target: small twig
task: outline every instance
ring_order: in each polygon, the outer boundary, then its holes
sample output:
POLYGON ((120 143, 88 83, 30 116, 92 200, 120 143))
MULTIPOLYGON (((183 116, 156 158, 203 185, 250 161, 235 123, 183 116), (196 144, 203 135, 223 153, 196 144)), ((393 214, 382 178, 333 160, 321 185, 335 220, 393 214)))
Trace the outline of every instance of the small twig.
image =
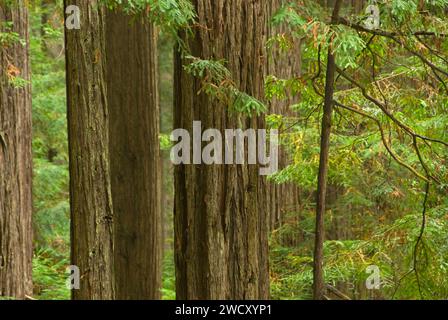
POLYGON ((326 287, 330 292, 334 294, 340 298, 344 300, 352 300, 352 299, 340 291, 336 288, 328 284, 327 283, 326 287))
POLYGON ((396 118, 392 112, 390 112, 384 104, 374 97, 368 94, 367 89, 346 73, 340 67, 336 66, 337 72, 341 74, 343 78, 350 82, 354 86, 358 87, 365 99, 369 100, 381 109, 381 111, 403 130, 413 137, 416 137, 425 140, 444 145, 446 147, 448 147, 448 142, 424 136, 417 133, 411 128, 396 118))
POLYGON ((416 176, 424 181, 428 181, 428 179, 411 166, 407 164, 402 160, 395 154, 387 141, 384 131, 384 129, 381 125, 380 121, 366 112, 352 108, 341 103, 337 101, 334 101, 335 105, 342 108, 358 114, 370 119, 376 123, 379 129, 381 136, 383 144, 391 157, 400 165, 406 168, 410 171, 416 176))

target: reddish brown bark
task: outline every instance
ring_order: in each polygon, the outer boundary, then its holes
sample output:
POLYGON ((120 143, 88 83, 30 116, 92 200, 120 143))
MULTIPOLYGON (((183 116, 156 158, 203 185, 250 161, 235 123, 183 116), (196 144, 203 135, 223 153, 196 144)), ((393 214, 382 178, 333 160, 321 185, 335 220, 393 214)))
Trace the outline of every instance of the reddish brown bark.
POLYGON ((31 99, 29 53, 28 11, 24 1, 19 0, 15 5, 6 5, 4 1, 0 1, 0 32, 12 32, 17 33, 24 45, 18 42, 4 44, 0 49, 0 296, 13 297, 22 299, 32 295, 32 188, 31 113, 31 99), (15 87, 13 83, 13 77, 18 77, 27 82, 23 86, 15 87), (12 22, 12 30, 5 30, 3 22, 12 22))

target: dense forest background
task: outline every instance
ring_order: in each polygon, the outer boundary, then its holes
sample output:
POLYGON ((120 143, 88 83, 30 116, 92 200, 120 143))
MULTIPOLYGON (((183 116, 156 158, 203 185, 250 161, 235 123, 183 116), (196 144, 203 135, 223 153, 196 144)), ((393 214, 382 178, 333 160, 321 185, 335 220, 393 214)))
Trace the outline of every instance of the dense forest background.
MULTIPOLYGON (((162 232, 161 299, 176 299, 176 291, 186 297, 222 297, 217 293, 191 293, 188 286, 201 288, 203 279, 194 284, 194 266, 182 268, 182 259, 175 250, 187 250, 192 243, 175 244, 177 226, 184 220, 174 217, 191 214, 188 210, 201 197, 185 199, 190 193, 179 195, 180 186, 196 182, 196 188, 214 188, 207 176, 199 178, 201 168, 182 171, 170 162, 171 132, 199 114, 180 111, 201 103, 213 108, 228 104, 231 114, 224 122, 276 129, 280 131, 280 171, 255 185, 267 185, 256 198, 242 198, 234 203, 256 202, 254 210, 267 228, 259 227, 255 239, 260 239, 258 232, 265 232, 269 250, 257 247, 256 254, 240 251, 258 262, 256 269, 248 261, 244 268, 253 269, 260 293, 264 288, 263 271, 269 279, 269 298, 287 300, 313 299, 319 292, 316 277, 319 224, 316 215, 322 183, 322 155, 326 118, 332 121, 324 208, 322 250, 325 299, 448 299, 448 88, 448 46, 447 1, 394 0, 370 1, 273 1, 266 6, 254 1, 183 1, 165 0, 158 6, 156 1, 130 1, 125 4, 108 4, 110 9, 136 17, 144 16, 157 36, 154 68, 158 85, 160 153, 152 153, 158 157, 161 176, 160 208, 162 232), (381 10, 381 28, 365 28, 366 7, 375 2, 381 10), (366 288, 374 268, 380 270, 380 288, 366 288), (226 26, 224 21, 241 9, 250 22, 234 19, 226 26), (227 48, 219 42, 246 31, 245 38, 228 41, 236 48, 227 48), (211 30, 217 25, 223 25, 223 38, 211 30), (342 5, 337 15, 345 18, 331 22, 338 5, 342 5), (264 16, 264 21, 255 21, 254 16, 264 16), (270 265, 264 272, 263 259, 270 265), (176 288, 176 262, 179 276, 176 288), (329 89, 328 80, 332 74, 333 80, 329 89)), ((64 39, 65 4, 58 0, 25 1, 29 14, 29 51, 31 75, 33 178, 33 258, 32 263, 33 299, 71 299, 71 293, 66 284, 71 250, 69 144, 67 129, 67 86, 66 49, 76 54, 76 38, 64 39)), ((1 20, 0 43, 4 48, 21 41, 9 23, 1 20)), ((10 85, 20 91, 29 81, 7 69, 3 59, 0 73, 8 72, 10 85)), ((212 249, 194 252, 199 262, 219 269, 219 263, 201 260, 201 255, 211 256, 212 249)), ((132 78, 118 76, 116 86, 132 87, 132 78)), ((202 208, 197 204, 196 211, 212 215, 220 210, 202 208)), ((6 17, 6 1, 1 1, 0 17, 6 17)), ((201 118, 209 125, 222 115, 216 112, 213 119, 201 118)), ((240 299, 240 287, 228 290, 240 299)), ((120 143, 121 139, 109 137, 111 145, 120 143)), ((215 178, 226 174, 213 172, 215 178)))

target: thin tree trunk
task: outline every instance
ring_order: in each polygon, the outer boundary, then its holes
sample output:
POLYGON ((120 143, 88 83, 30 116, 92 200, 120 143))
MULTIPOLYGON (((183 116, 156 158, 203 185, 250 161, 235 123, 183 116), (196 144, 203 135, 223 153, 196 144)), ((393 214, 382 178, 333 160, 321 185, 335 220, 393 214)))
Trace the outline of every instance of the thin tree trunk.
MULTIPOLYGON (((315 237, 314 260, 314 283, 313 287, 314 295, 314 299, 319 300, 323 299, 325 294, 325 286, 323 270, 323 247, 325 235, 324 219, 326 207, 326 199, 329 158, 330 140, 334 99, 334 84, 336 67, 335 64, 335 57, 331 43, 328 52, 324 109, 322 124, 321 141, 320 162, 318 178, 316 218, 315 237)), ((334 7, 332 18, 332 23, 336 23, 339 16, 340 9, 342 4, 342 0, 336 0, 334 7)))
POLYGON ((107 28, 106 51, 108 62, 108 72, 107 81, 110 122, 109 132, 113 204, 115 216, 115 253, 116 295, 118 299, 161 299, 162 246, 163 242, 161 207, 161 175, 159 139, 159 105, 158 82, 157 41, 157 29, 144 18, 133 19, 118 10, 107 12, 106 22, 107 28))
MULTIPOLYGON (((258 166, 240 165, 183 165, 175 167, 175 251, 177 299, 265 299, 269 297, 268 242, 268 193, 265 179, 259 176, 258 166)), ((193 37, 185 39, 190 46, 193 55, 201 58, 214 60, 225 59, 235 81, 240 90, 262 99, 267 62, 265 49, 268 3, 264 0, 193 0, 198 16, 198 26, 193 37)), ((259 129, 264 127, 263 117, 249 119, 241 115, 230 113, 226 106, 203 93, 197 94, 201 87, 201 79, 195 79, 185 72, 180 54, 176 52, 175 67, 175 93, 174 128, 186 128, 192 134, 192 121, 202 121, 202 128, 216 128, 222 132, 226 129, 247 128, 259 129)))
POLYGON ((48 9, 49 11, 50 2, 47 0, 42 0, 40 5, 41 7, 41 28, 40 32, 41 42, 41 48, 42 52, 46 52, 47 50, 47 46, 45 36, 45 27, 48 22, 49 18, 48 9))
POLYGON ((98 1, 75 0, 77 1, 65 1, 65 5, 77 5, 81 11, 80 30, 66 30, 66 48, 67 92, 69 139, 70 170, 71 220, 71 246, 72 264, 79 267, 81 275, 80 290, 73 290, 74 299, 114 299, 113 213, 109 161, 109 122, 106 85, 105 26, 105 11, 98 1))
POLYGON ((24 1, 20 0, 13 5, 0 0, 0 32, 9 32, 4 29, 4 22, 12 22, 11 32, 17 33, 26 44, 22 46, 21 42, 10 43, 0 47, 0 296, 22 299, 32 295, 32 162, 31 139, 32 134, 31 121, 31 96, 29 54, 29 25, 28 10, 24 1), (25 85, 15 89, 11 82, 15 75, 27 81, 25 85))

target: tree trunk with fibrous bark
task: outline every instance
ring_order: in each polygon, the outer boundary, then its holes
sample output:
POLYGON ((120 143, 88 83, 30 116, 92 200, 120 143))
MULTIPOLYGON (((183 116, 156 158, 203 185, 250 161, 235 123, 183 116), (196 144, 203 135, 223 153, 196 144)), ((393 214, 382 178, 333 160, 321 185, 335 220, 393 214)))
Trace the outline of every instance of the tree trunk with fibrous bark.
POLYGON ((17 42, 1 44, 0 51, 0 297, 11 297, 19 299, 23 299, 32 295, 32 257, 33 253, 32 236, 32 152, 31 143, 32 139, 31 106, 30 68, 29 51, 29 23, 28 10, 24 1, 19 0, 12 4, 7 4, 0 0, 0 32, 15 32, 23 43, 17 42), (12 83, 18 79, 27 82, 17 87, 12 83), (5 22, 11 22, 11 29, 6 30, 5 22))

